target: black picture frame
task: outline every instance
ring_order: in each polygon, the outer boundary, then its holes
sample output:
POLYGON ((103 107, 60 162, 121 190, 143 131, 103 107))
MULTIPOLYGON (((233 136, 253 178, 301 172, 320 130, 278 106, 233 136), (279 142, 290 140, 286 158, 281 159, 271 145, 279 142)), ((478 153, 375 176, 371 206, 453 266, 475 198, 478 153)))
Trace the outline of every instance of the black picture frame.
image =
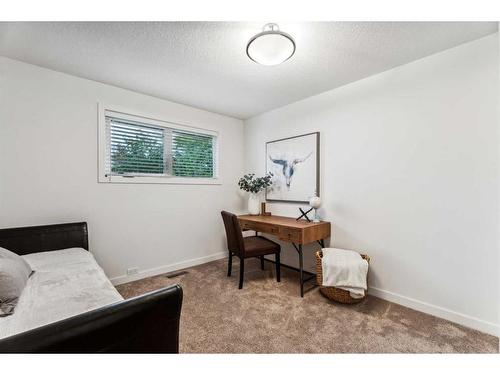
MULTIPOLYGON (((269 172, 268 167, 268 157, 269 159, 268 150, 268 145, 274 143, 280 142, 307 136, 316 135, 316 144, 315 142, 316 150, 316 162, 315 169, 316 167, 315 176, 316 179, 315 184, 316 195, 320 198, 320 132, 311 132, 313 133, 308 133, 279 139, 266 142, 265 146, 266 150, 265 149, 266 154, 265 161, 266 163, 265 167, 266 173, 269 172)), ((276 199, 268 198, 268 192, 266 188, 266 201, 269 202, 295 203, 309 203, 309 200, 298 200, 276 199)))

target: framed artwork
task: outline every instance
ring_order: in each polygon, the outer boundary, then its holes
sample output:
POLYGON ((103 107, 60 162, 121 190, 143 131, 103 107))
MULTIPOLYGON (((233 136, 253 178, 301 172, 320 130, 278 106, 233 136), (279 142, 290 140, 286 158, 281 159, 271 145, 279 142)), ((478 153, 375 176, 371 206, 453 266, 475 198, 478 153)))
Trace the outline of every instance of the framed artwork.
POLYGON ((320 193, 319 188, 320 178, 319 174, 320 158, 320 132, 306 134, 272 141, 266 143, 266 172, 273 172, 273 185, 266 190, 266 200, 271 201, 304 203, 308 203, 310 199, 315 193, 318 197, 320 193))

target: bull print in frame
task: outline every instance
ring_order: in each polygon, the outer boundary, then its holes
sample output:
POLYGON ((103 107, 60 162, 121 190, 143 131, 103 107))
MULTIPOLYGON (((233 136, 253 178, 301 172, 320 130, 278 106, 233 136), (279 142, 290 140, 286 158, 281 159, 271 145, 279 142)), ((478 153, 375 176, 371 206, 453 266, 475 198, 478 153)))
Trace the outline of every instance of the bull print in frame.
POLYGON ((266 144, 266 172, 273 172, 273 185, 266 192, 266 200, 288 202, 307 203, 311 197, 315 195, 319 196, 319 163, 320 141, 320 132, 311 133, 268 142, 266 144))

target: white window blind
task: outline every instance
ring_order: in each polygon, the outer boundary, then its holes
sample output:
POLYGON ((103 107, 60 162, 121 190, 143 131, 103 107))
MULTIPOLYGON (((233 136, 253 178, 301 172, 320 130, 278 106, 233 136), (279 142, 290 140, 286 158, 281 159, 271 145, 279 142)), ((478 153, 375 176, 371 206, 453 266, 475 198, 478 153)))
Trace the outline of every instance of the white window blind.
POLYGON ((106 149, 105 172, 107 177, 115 176, 132 177, 139 176, 162 177, 213 178, 217 176, 216 172, 217 138, 211 131, 206 133, 186 127, 165 122, 105 110, 106 142, 106 149))

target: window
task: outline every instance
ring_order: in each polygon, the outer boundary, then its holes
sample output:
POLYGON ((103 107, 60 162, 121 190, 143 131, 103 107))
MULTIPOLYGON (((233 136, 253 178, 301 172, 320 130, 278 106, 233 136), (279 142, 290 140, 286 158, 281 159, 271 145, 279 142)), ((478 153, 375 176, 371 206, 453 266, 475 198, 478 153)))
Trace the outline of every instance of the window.
POLYGON ((161 175, 166 174, 168 169, 165 160, 165 134, 167 129, 158 128, 131 121, 125 121, 114 117, 106 116, 106 121, 108 140, 108 157, 107 174, 116 175, 161 175))
POLYGON ((217 178, 216 158, 217 154, 217 133, 208 130, 204 130, 109 110, 104 110, 101 114, 102 118, 100 128, 101 139, 101 160, 100 182, 141 182, 164 183, 175 182, 198 183, 210 182, 217 178))

